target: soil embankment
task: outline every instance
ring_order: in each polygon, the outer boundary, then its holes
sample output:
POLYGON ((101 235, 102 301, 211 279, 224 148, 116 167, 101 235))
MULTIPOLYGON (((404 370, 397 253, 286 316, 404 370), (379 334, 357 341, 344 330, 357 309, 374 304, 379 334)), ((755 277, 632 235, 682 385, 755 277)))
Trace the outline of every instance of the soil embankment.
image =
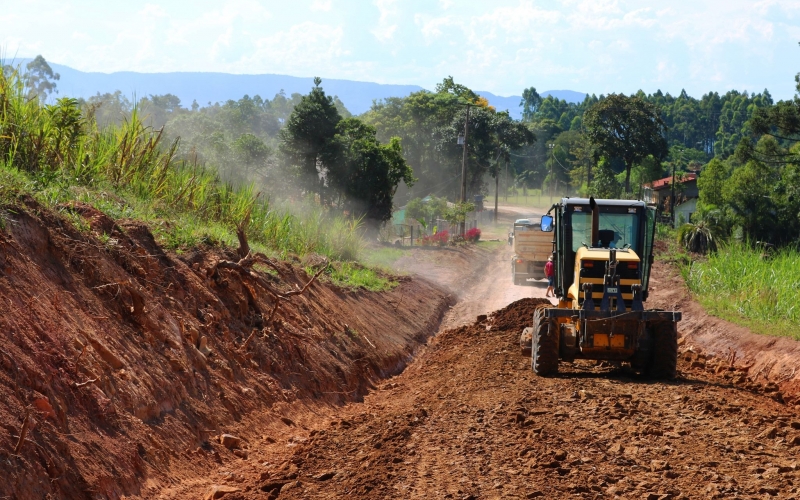
POLYGON ((151 497, 176 485, 206 481, 200 476, 223 463, 248 459, 249 443, 307 429, 315 415, 362 397, 381 379, 401 371, 417 349, 434 333, 451 299, 448 292, 421 279, 406 278, 391 292, 350 291, 316 281, 303 294, 278 299, 303 287, 310 279, 299 265, 265 259, 247 269, 218 264, 238 260, 234 253, 212 248, 179 256, 162 251, 145 225, 132 221, 114 221, 91 207, 77 204, 61 208, 86 224, 81 232, 58 214, 44 210, 29 198, 17 207, 5 207, 5 231, 0 232, 0 424, 3 429, 0 439, 0 499, 151 497), (230 450, 220 445, 218 435, 232 433, 241 442, 230 450))
POLYGON ((800 342, 784 337, 779 337, 781 332, 776 332, 776 337, 754 334, 749 329, 710 315, 692 298, 680 273, 674 266, 656 262, 651 279, 651 298, 648 302, 648 307, 681 310, 683 314, 683 321, 679 323, 679 332, 687 349, 701 353, 729 366, 735 366, 739 372, 745 374, 750 382, 771 387, 778 386, 780 398, 792 405, 800 403, 800 342))
POLYGON ((657 263, 649 306, 683 310, 679 379, 669 382, 650 382, 626 371, 584 362, 562 363, 559 377, 537 378, 519 352, 518 337, 543 299, 544 287, 516 287, 511 284, 509 247, 414 250, 400 267, 441 283, 447 290, 418 278, 405 278, 392 293, 349 291, 318 282, 286 301, 274 296, 301 289, 311 278, 298 266, 263 259, 255 275, 219 262, 238 260, 232 253, 213 248, 177 257, 158 248, 146 226, 130 221, 115 222, 88 206, 63 207, 81 217, 92 229, 82 232, 30 201, 14 209, 0 240, 0 393, 1 498, 210 498, 241 499, 308 498, 792 498, 800 497, 800 415, 789 381, 779 386, 774 374, 786 374, 770 357, 778 347, 797 352, 792 341, 755 336, 702 313, 673 270, 657 263), (431 340, 442 317, 446 327, 431 340))

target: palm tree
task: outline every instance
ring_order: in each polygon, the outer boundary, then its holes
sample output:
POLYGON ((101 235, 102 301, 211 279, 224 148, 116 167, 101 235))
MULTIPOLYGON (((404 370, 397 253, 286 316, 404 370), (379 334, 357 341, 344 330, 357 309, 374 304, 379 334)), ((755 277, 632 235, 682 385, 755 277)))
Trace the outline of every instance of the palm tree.
POLYGON ((701 218, 683 225, 678 230, 678 241, 685 247, 687 251, 703 254, 716 251, 717 248, 716 239, 719 234, 719 218, 721 215, 719 210, 711 210, 701 218))

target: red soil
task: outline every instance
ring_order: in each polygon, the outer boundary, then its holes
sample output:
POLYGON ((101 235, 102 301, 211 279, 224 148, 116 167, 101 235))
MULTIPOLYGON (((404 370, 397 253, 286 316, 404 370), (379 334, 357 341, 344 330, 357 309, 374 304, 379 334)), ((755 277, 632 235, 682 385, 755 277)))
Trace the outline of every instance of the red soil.
MULTIPOLYGON (((80 204, 61 208, 79 214, 92 227, 89 233, 78 232, 57 213, 44 210, 28 197, 19 206, 7 207, 6 231, 0 232, 0 363, 0 470, 0 499, 151 497, 153 493, 181 482, 192 482, 221 459, 212 437, 230 431, 247 442, 272 426, 302 429, 304 408, 333 407, 362 399, 378 380, 401 371, 419 347, 434 333, 451 299, 448 292, 422 280, 405 278, 392 292, 351 291, 315 281, 304 294, 282 301, 272 322, 267 321, 275 301, 256 280, 229 269, 213 271, 218 260, 239 260, 230 252, 212 248, 179 256, 162 251, 145 225, 132 221, 115 222, 93 208, 80 204)), ((285 291, 303 286, 310 278, 298 265, 270 261, 270 272, 254 272, 272 288, 285 291)))

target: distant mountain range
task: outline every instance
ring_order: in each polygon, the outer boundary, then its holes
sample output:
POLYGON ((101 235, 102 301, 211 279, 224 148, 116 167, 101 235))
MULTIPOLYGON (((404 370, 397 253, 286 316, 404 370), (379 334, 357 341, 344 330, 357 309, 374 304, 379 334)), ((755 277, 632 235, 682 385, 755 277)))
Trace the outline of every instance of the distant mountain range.
MULTIPOLYGON (((142 97, 152 94, 159 95, 170 93, 179 97, 183 106, 189 107, 195 99, 202 106, 231 99, 237 100, 246 94, 252 96, 257 94, 266 99, 271 99, 282 90, 288 95, 295 93, 307 94, 313 86, 313 78, 270 74, 248 75, 202 72, 145 73, 129 72, 102 73, 96 72, 83 72, 60 64, 50 63, 51 68, 62 76, 57 83, 60 95, 88 98, 98 93, 111 93, 118 90, 130 98, 134 95, 142 97)), ((360 114, 368 110, 374 100, 392 97, 402 97, 424 89, 415 85, 397 85, 324 78, 322 85, 328 95, 337 95, 352 114, 360 114)), ((498 96, 486 91, 477 91, 499 110, 508 110, 511 116, 517 119, 521 117, 520 96, 498 96)), ((543 97, 549 95, 571 102, 582 102, 586 94, 569 90, 553 90, 540 93, 543 97)), ((22 59, 13 62, 24 66, 29 60, 22 59)))

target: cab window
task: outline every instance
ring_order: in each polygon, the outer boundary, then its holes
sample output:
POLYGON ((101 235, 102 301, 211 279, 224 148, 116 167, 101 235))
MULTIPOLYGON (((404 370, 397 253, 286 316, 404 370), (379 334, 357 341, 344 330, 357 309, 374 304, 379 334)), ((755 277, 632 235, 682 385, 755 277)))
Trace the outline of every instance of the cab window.
MULTIPOLYGON (((612 238, 608 243, 608 248, 622 248, 627 245, 639 254, 638 213, 600 213, 599 217, 599 231, 612 231, 613 235, 609 232, 604 233, 612 238)), ((572 212, 572 250, 576 251, 583 246, 606 247, 599 241, 591 242, 591 223, 592 217, 591 212, 572 212)))

